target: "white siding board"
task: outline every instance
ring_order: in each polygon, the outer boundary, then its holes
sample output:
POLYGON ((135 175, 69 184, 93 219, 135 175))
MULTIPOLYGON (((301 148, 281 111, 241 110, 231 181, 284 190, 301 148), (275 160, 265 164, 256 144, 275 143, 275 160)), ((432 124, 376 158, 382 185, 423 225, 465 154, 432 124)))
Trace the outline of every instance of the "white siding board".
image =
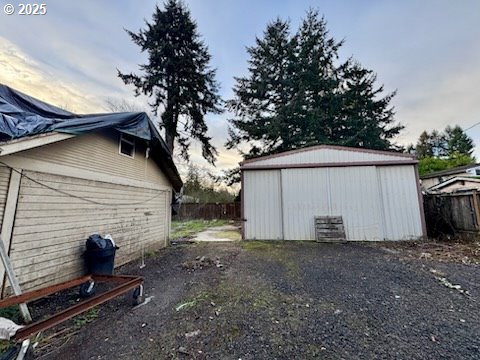
POLYGON ((364 162, 373 161, 385 161, 408 160, 408 157, 396 155, 394 153, 390 154, 366 152, 360 151, 345 150, 322 148, 317 149, 312 149, 289 154, 282 155, 270 158, 263 159, 259 158, 259 159, 247 164, 256 165, 273 165, 286 164, 290 165, 295 164, 326 163, 364 162))
POLYGON ((280 170, 273 170, 271 171, 264 171, 246 172, 244 175, 244 186, 245 190, 244 199, 245 201, 244 216, 246 220, 245 225, 245 235, 247 239, 268 240, 283 239, 281 213, 280 170))
POLYGON ((383 211, 385 219, 385 240, 403 240, 414 239, 422 236, 421 210, 419 204, 414 166, 391 166, 387 167, 377 167, 383 198, 383 211))

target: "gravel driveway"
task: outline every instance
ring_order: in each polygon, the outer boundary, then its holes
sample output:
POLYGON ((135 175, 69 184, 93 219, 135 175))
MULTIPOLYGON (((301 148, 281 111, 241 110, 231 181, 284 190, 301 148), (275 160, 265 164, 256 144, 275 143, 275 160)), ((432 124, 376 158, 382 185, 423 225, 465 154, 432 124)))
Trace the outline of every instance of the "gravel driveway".
POLYGON ((427 259, 404 260, 384 250, 363 245, 349 244, 233 242, 182 245, 169 248, 148 259, 146 268, 140 270, 137 263, 123 267, 120 272, 145 275, 147 296, 154 296, 150 303, 136 309, 129 307, 130 299, 119 298, 101 307, 96 320, 81 327, 78 333, 62 340, 44 351, 44 358, 55 359, 314 359, 480 359, 480 271, 478 266, 438 263, 427 259), (447 286, 461 285, 455 289, 447 286))

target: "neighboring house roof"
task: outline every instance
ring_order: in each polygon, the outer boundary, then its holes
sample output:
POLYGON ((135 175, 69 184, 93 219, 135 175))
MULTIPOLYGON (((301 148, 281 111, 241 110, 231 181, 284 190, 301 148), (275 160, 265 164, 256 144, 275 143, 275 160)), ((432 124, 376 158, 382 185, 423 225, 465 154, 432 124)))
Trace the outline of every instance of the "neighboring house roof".
POLYGON ((480 167, 480 163, 474 163, 476 164, 471 164, 457 167, 445 170, 433 172, 422 176, 419 178, 424 179, 426 179, 440 177, 451 175, 454 175, 460 173, 466 172, 466 170, 477 167, 480 167))
MULTIPOLYGON (((462 182, 478 183, 478 186, 480 186, 480 177, 457 176, 456 176, 451 178, 450 179, 443 182, 435 185, 427 189, 428 192, 432 191, 436 191, 449 186, 457 182, 464 181, 462 182)), ((470 188, 466 186, 464 190, 468 190, 472 188, 470 188)))
POLYGON ((147 141, 151 149, 151 154, 172 184, 176 191, 180 190, 183 184, 170 152, 158 131, 149 117, 144 112, 94 114, 80 115, 72 113, 38 100, 4 85, 0 84, 0 157, 5 155, 59 141, 82 134, 105 129, 113 129, 147 141))

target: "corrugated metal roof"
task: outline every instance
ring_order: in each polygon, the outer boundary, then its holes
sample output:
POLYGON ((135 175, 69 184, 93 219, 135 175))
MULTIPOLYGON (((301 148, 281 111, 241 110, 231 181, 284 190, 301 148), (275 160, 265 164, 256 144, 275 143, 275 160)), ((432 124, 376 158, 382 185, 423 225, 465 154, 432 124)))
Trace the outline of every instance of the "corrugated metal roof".
POLYGON ((356 148, 325 145, 315 146, 252 159, 240 163, 242 169, 246 169, 262 167, 291 167, 289 166, 301 167, 301 165, 317 165, 317 166, 338 164, 359 165, 366 165, 376 163, 416 163, 414 155, 400 153, 356 148))

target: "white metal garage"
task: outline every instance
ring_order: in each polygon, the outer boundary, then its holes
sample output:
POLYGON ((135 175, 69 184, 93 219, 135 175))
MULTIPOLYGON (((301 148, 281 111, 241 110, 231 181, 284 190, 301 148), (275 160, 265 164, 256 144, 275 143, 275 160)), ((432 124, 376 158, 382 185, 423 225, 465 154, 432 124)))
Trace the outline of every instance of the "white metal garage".
POLYGON ((344 239, 354 241, 370 241, 416 239, 426 235, 423 206, 418 177, 417 162, 413 156, 399 153, 333 146, 321 145, 248 160, 241 163, 242 177, 242 197, 243 239, 282 240, 306 240, 325 239, 321 234, 326 233, 328 240, 339 239, 336 235, 342 233, 344 239), (329 238, 327 232, 334 235, 329 238))

